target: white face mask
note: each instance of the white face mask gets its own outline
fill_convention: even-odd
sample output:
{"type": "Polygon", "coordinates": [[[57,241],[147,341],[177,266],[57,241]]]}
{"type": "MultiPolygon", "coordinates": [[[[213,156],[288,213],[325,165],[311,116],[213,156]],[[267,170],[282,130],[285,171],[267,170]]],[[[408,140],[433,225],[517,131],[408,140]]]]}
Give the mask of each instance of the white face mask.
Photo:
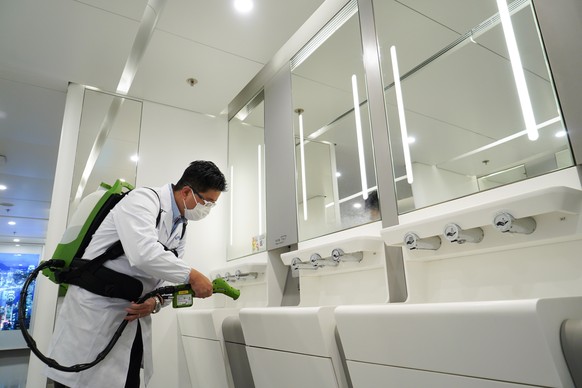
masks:
{"type": "Polygon", "coordinates": [[[183,200],[184,204],[184,217],[188,220],[192,221],[196,221],[200,220],[204,218],[210,213],[211,207],[205,206],[197,201],[195,195],[193,194],[196,204],[193,209],[188,209],[186,204],[185,199],[183,200]]]}

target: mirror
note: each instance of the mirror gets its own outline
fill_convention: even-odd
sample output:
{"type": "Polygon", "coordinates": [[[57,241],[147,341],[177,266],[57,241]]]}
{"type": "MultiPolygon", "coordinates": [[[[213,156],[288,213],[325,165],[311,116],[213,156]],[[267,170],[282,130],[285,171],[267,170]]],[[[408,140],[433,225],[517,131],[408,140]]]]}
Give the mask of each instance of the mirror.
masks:
{"type": "Polygon", "coordinates": [[[296,143],[296,167],[299,241],[302,241],[380,219],[376,193],[376,178],[362,54],[361,36],[356,1],[350,1],[291,61],[293,106],[295,111],[294,132],[296,143]]]}
{"type": "Polygon", "coordinates": [[[72,187],[69,215],[73,214],[80,200],[86,195],[96,190],[102,182],[112,184],[118,179],[123,179],[135,186],[138,157],[138,147],[141,124],[142,102],[135,100],[85,88],[84,94],[72,187]]]}
{"type": "Polygon", "coordinates": [[[229,121],[228,130],[228,150],[230,213],[230,237],[227,249],[227,260],[231,260],[266,250],[265,176],[264,111],[264,95],[262,91],[248,103],[229,121]]]}
{"type": "Polygon", "coordinates": [[[409,0],[390,1],[377,0],[373,2],[380,53],[386,106],[395,174],[399,213],[405,212],[539,175],[573,165],[573,160],[531,2],[524,0],[509,1],[481,0],[448,0],[444,2],[409,0]]]}

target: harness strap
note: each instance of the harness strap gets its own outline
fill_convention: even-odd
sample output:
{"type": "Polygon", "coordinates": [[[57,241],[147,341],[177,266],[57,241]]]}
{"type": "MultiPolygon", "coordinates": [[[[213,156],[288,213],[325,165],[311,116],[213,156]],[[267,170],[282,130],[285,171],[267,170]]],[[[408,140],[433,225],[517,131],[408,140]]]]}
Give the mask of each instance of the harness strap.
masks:
{"type": "MultiPolygon", "coordinates": [[[[91,292],[101,296],[125,299],[129,301],[135,301],[140,297],[143,292],[143,284],[137,279],[129,275],[118,272],[104,266],[105,261],[116,259],[125,253],[121,241],[118,240],[107,248],[105,252],[91,260],[79,258],[74,258],[71,262],[69,267],[61,271],[55,273],[55,277],[58,283],[63,283],[76,285],[91,292]]],[[[161,200],[158,193],[154,189],[147,187],[155,193],[160,203],[160,209],[156,218],[156,230],[159,226],[162,213],[161,200]]],[[[170,251],[178,258],[177,249],[170,249],[162,243],[158,241],[163,247],[165,251],[170,251]]],[[[187,223],[183,223],[181,238],[182,239],[185,233],[187,223]]],[[[122,197],[116,199],[116,204],[120,201],[122,197]]],[[[106,214],[101,215],[103,220],[106,214]]]]}

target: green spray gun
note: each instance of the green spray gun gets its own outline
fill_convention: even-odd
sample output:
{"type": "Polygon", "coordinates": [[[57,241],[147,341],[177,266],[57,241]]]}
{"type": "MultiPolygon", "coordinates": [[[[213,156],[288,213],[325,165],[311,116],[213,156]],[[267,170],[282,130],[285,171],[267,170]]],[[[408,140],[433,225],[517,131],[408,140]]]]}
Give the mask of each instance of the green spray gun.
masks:
{"type": "MultiPolygon", "coordinates": [[[[191,307],[193,304],[193,299],[195,295],[194,291],[192,291],[190,284],[182,284],[174,286],[168,286],[159,288],[145,295],[139,299],[137,303],[142,303],[149,298],[158,295],[165,299],[172,298],[172,304],[173,308],[191,307]]],[[[235,300],[239,298],[240,294],[240,290],[237,289],[228,284],[223,278],[216,278],[212,283],[213,289],[213,293],[221,293],[235,300]]]]}

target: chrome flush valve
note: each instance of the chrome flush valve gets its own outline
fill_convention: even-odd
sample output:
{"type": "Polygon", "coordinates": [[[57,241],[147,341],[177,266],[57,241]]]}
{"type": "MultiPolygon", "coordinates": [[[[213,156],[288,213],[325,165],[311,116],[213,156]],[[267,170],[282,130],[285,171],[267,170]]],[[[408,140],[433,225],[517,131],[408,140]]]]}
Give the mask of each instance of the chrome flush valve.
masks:
{"type": "Polygon", "coordinates": [[[461,244],[468,242],[474,243],[478,243],[482,241],[484,234],[483,230],[478,227],[464,230],[458,225],[454,223],[450,223],[445,226],[444,231],[444,235],[446,239],[450,242],[461,244]]]}
{"type": "Polygon", "coordinates": [[[511,233],[530,234],[534,232],[537,225],[535,220],[531,217],[527,217],[516,219],[508,212],[503,212],[495,215],[493,222],[493,226],[499,231],[503,233],[511,233]]]}
{"type": "Polygon", "coordinates": [[[418,235],[412,232],[407,232],[404,237],[404,243],[406,247],[410,250],[436,250],[440,248],[441,244],[441,240],[439,236],[435,236],[421,239],[418,235]]]}

